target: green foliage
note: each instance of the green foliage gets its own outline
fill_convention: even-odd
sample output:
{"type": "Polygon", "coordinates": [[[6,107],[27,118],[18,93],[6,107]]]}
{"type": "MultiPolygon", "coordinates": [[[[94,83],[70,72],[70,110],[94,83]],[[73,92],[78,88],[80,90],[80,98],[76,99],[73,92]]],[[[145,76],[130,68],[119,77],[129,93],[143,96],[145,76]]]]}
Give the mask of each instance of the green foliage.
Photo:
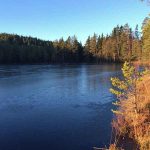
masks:
{"type": "MultiPolygon", "coordinates": [[[[111,78],[111,80],[113,88],[110,89],[110,92],[117,96],[118,99],[119,100],[114,103],[113,104],[117,106],[120,106],[120,101],[123,100],[128,99],[129,94],[133,93],[134,95],[136,91],[136,88],[137,82],[141,80],[143,75],[148,71],[139,72],[133,65],[130,64],[132,63],[126,62],[123,64],[122,70],[123,78],[121,81],[120,79],[115,77],[113,78],[111,78]]],[[[123,113],[118,110],[112,110],[113,113],[117,114],[121,114],[123,113]]]]}
{"type": "Polygon", "coordinates": [[[133,91],[135,89],[135,85],[138,80],[140,80],[141,75],[142,77],[142,71],[141,73],[136,70],[134,66],[132,66],[129,62],[125,62],[122,69],[122,73],[124,78],[122,79],[124,80],[121,80],[115,77],[110,79],[112,80],[111,81],[114,88],[112,88],[109,90],[119,98],[121,97],[126,98],[128,93],[129,92],[133,91]]]}

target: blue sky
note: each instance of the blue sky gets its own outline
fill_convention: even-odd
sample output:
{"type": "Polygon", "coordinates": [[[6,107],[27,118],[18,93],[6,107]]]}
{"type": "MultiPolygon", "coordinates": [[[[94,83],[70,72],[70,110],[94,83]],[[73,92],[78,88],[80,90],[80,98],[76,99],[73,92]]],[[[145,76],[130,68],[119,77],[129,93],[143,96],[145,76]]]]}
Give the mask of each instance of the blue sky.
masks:
{"type": "Polygon", "coordinates": [[[15,33],[22,35],[37,37],[42,39],[49,40],[54,40],[64,36],[65,40],[67,36],[71,35],[71,36],[75,34],[78,38],[78,40],[84,42],[88,35],[92,35],[94,32],[98,34],[104,33],[105,34],[111,32],[112,28],[118,24],[122,25],[123,24],[128,23],[134,28],[136,24],[142,25],[141,24],[143,20],[150,12],[150,7],[146,3],[142,3],[138,0],[0,0],[0,32],[15,33]]]}

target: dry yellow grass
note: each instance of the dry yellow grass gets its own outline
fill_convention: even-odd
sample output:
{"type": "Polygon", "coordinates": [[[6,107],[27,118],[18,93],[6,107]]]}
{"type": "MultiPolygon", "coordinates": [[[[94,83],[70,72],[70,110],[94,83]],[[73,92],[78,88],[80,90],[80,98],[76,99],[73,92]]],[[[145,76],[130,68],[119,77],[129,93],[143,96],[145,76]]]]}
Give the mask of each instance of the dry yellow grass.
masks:
{"type": "MultiPolygon", "coordinates": [[[[124,71],[125,69],[124,76],[125,77],[130,77],[123,80],[125,81],[128,79],[135,82],[128,82],[126,83],[131,83],[129,87],[129,89],[131,85],[132,89],[132,91],[121,84],[125,84],[119,80],[115,78],[112,79],[112,85],[117,87],[121,89],[122,88],[126,89],[125,90],[125,95],[118,97],[118,102],[114,103],[117,107],[118,108],[114,111],[115,117],[113,121],[112,122],[113,131],[112,131],[114,134],[112,139],[113,145],[112,143],[108,149],[109,150],[122,150],[122,148],[126,150],[134,150],[132,149],[141,150],[150,150],[150,71],[145,71],[141,73],[137,71],[138,72],[132,72],[132,69],[130,69],[130,66],[124,66],[127,67],[122,69],[124,71]],[[132,140],[129,142],[132,144],[128,144],[128,140],[132,140]],[[132,74],[130,74],[130,70],[132,74]],[[139,76],[135,77],[139,74],[139,76]]],[[[137,70],[137,67],[144,64],[139,63],[135,62],[137,63],[134,63],[134,70],[137,70]]],[[[116,94],[120,93],[116,91],[112,91],[116,94]]],[[[150,66],[147,62],[146,64],[148,68],[150,66]]],[[[95,150],[99,150],[96,147],[95,150]]],[[[107,150],[105,148],[101,150],[107,150]]]]}
{"type": "Polygon", "coordinates": [[[140,149],[145,150],[150,150],[150,76],[149,74],[145,76],[144,76],[142,81],[138,84],[138,92],[139,98],[138,96],[139,104],[138,102],[139,106],[139,110],[141,111],[141,118],[140,118],[137,120],[138,122],[141,121],[141,125],[139,125],[139,127],[137,129],[138,134],[137,138],[136,138],[140,146],[140,149]]]}
{"type": "MultiPolygon", "coordinates": [[[[117,141],[121,138],[119,137],[127,137],[133,139],[134,143],[137,143],[137,149],[144,150],[150,150],[150,75],[149,70],[146,74],[141,77],[136,81],[134,86],[134,90],[132,91],[127,92],[126,98],[119,98],[119,100],[117,104],[118,105],[118,109],[116,111],[112,111],[115,113],[116,117],[113,121],[113,123],[112,124],[115,130],[115,133],[118,140],[114,140],[117,141]]],[[[135,64],[135,68],[142,64],[135,64]]],[[[147,65],[147,67],[149,67],[148,63],[146,63],[147,65]]],[[[115,144],[119,145],[116,143],[115,143],[115,144]]]]}
{"type": "Polygon", "coordinates": [[[150,68],[150,61],[134,61],[132,62],[135,66],[139,65],[137,66],[149,66],[150,68]]]}

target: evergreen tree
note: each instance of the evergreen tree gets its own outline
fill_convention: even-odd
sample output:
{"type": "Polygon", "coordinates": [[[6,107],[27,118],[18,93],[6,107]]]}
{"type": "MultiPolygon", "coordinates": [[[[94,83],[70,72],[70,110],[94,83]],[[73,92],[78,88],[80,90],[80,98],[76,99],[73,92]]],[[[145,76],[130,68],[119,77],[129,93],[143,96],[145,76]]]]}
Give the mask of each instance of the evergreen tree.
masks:
{"type": "Polygon", "coordinates": [[[147,19],[146,23],[144,23],[143,30],[143,53],[142,56],[143,54],[143,59],[146,60],[150,60],[150,19],[147,19]]]}
{"type": "MultiPolygon", "coordinates": [[[[0,34],[0,63],[40,63],[44,62],[53,63],[61,63],[90,62],[97,62],[95,63],[106,61],[111,62],[115,62],[129,60],[138,60],[141,56],[141,39],[138,33],[138,27],[137,25],[134,33],[127,23],[123,26],[119,26],[115,27],[110,35],[103,35],[99,36],[95,34],[91,37],[88,37],[84,46],[77,40],[76,36],[71,37],[69,36],[66,41],[62,38],[58,40],[54,41],[44,41],[36,38],[20,36],[19,35],[9,34],[4,33],[0,34]]],[[[149,57],[147,54],[148,47],[149,39],[148,41],[149,29],[147,23],[149,19],[145,19],[143,26],[145,27],[143,30],[143,40],[144,46],[143,55],[149,57]]]]}

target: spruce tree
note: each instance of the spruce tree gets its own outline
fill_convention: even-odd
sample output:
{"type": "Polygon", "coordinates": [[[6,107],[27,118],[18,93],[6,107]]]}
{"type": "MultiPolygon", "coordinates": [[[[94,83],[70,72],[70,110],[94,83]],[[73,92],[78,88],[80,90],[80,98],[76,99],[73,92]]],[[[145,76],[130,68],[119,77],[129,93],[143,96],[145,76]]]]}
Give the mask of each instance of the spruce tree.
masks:
{"type": "Polygon", "coordinates": [[[143,31],[143,51],[142,55],[144,60],[148,60],[149,62],[150,58],[150,20],[149,18],[146,22],[145,24],[144,22],[143,31]]]}

